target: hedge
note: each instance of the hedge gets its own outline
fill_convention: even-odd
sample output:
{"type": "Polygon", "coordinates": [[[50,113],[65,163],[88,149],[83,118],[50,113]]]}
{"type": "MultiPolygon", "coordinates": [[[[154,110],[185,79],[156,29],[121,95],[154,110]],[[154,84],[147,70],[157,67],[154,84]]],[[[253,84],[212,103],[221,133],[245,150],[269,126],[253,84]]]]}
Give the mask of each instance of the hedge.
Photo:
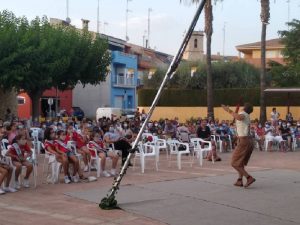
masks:
{"type": "MultiPolygon", "coordinates": [[[[203,106],[207,106],[206,90],[195,90],[173,89],[164,89],[157,106],[180,106],[184,107],[203,106]]],[[[218,89],[214,90],[214,106],[220,106],[221,104],[232,105],[236,105],[239,101],[240,97],[243,97],[243,101],[252,103],[254,105],[259,106],[260,90],[259,88],[253,88],[251,89],[218,89]]],[[[152,89],[139,89],[138,92],[138,106],[150,106],[158,90],[152,89]]],[[[271,94],[266,94],[266,104],[272,106],[284,106],[288,104],[287,93],[283,94],[271,94]]],[[[291,93],[290,96],[290,105],[295,106],[300,105],[300,93],[291,93]]]]}

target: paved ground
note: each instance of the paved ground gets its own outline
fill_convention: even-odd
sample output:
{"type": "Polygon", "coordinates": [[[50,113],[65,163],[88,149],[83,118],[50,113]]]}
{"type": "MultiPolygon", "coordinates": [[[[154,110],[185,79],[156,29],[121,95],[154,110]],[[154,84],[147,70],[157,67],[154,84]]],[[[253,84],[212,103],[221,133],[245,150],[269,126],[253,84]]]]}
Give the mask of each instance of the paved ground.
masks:
{"type": "Polygon", "coordinates": [[[174,161],[169,168],[165,156],[161,157],[160,168],[159,172],[154,171],[154,161],[150,160],[147,164],[145,174],[141,174],[139,168],[129,170],[123,182],[117,198],[123,210],[104,211],[98,208],[98,202],[104,196],[111,185],[113,178],[100,178],[97,182],[74,184],[41,184],[42,180],[36,189],[31,188],[17,193],[0,196],[0,224],[82,224],[104,224],[108,225],[123,224],[153,225],[164,224],[256,224],[300,224],[300,215],[298,211],[300,203],[299,191],[300,183],[300,151],[291,153],[267,152],[255,152],[248,168],[259,179],[250,189],[236,188],[231,185],[236,176],[229,165],[230,152],[221,155],[223,161],[213,164],[206,162],[202,168],[195,164],[192,168],[188,163],[184,164],[182,170],[178,171],[174,161]]]}

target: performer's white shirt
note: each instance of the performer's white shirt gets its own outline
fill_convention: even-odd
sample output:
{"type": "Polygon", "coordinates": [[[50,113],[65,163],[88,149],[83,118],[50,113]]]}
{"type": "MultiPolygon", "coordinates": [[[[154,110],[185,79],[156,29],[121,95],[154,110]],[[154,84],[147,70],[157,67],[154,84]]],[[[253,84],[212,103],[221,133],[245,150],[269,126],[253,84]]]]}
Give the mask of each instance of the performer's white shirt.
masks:
{"type": "Polygon", "coordinates": [[[236,120],[237,134],[240,137],[249,136],[250,132],[250,115],[244,111],[243,111],[239,113],[239,115],[243,115],[244,117],[244,119],[242,120],[236,120]]]}

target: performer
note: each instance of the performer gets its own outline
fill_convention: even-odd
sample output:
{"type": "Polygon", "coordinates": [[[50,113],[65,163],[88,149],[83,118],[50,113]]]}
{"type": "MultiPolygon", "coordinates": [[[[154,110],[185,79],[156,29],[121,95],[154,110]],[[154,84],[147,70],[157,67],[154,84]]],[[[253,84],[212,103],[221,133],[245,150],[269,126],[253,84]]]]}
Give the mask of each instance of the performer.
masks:
{"type": "Polygon", "coordinates": [[[222,105],[224,110],[232,115],[236,121],[237,132],[238,138],[238,142],[232,156],[232,160],[231,164],[234,169],[237,170],[239,177],[234,185],[240,187],[249,187],[256,179],[249,175],[245,168],[251,156],[254,147],[252,139],[250,135],[250,115],[253,111],[253,106],[249,103],[245,103],[243,111],[239,113],[233,112],[228,106],[222,105]],[[245,185],[243,185],[243,176],[246,177],[247,181],[245,185]]]}

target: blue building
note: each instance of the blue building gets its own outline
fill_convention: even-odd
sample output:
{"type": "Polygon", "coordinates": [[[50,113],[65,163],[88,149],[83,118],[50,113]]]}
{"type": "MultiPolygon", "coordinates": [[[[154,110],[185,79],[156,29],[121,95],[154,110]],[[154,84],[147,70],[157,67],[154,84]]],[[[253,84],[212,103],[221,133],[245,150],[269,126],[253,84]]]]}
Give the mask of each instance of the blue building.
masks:
{"type": "Polygon", "coordinates": [[[110,67],[110,72],[107,76],[106,81],[101,83],[100,85],[87,85],[84,87],[80,84],[76,85],[73,91],[73,106],[78,106],[83,109],[87,117],[94,118],[97,108],[102,107],[122,108],[125,111],[131,111],[136,109],[137,105],[136,91],[137,87],[138,71],[137,66],[138,68],[137,56],[125,53],[126,43],[125,41],[111,36],[102,35],[102,38],[107,39],[112,60],[110,67]]]}

